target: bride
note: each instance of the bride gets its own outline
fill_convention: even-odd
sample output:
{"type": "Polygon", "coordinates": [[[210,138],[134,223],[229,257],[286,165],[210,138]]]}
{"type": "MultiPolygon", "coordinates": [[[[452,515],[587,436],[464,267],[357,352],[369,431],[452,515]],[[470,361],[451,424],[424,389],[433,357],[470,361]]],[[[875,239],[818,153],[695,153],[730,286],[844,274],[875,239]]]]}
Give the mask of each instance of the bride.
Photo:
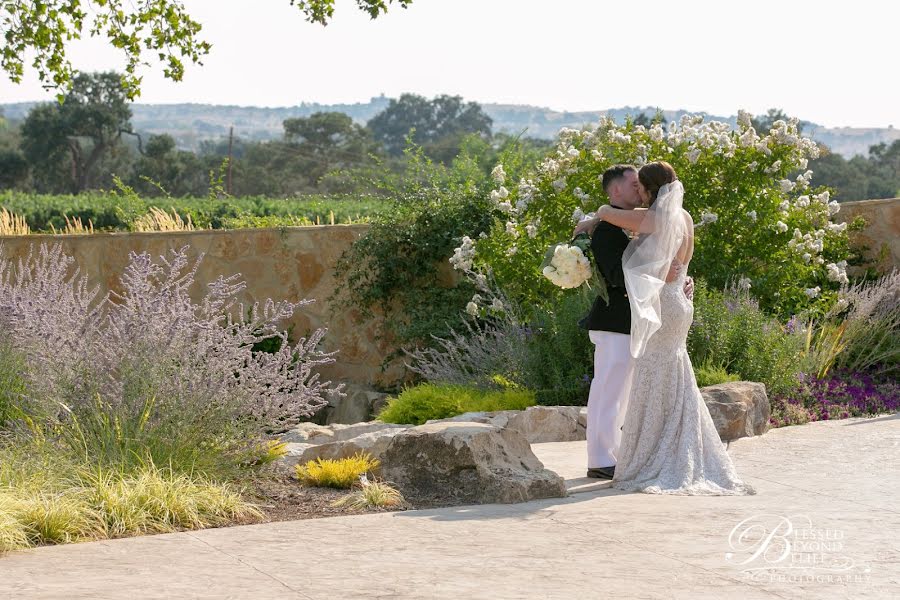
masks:
{"type": "Polygon", "coordinates": [[[630,242],[623,256],[623,271],[632,314],[631,329],[631,354],[636,358],[630,399],[622,430],[622,441],[612,486],[621,490],[663,494],[698,495],[732,495],[755,494],[754,489],[740,480],[722,442],[698,388],[686,346],[687,335],[693,319],[693,305],[683,293],[684,281],[694,248],[693,220],[682,207],[684,190],[671,165],[661,161],[647,164],[639,170],[640,194],[648,209],[625,211],[603,206],[596,216],[617,226],[636,232],[637,236],[630,242]]]}

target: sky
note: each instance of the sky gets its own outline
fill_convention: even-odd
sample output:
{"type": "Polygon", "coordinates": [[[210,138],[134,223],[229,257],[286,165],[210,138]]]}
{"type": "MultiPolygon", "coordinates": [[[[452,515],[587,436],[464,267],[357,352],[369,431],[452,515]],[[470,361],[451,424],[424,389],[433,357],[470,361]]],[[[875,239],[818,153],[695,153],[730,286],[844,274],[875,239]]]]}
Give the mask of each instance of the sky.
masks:
{"type": "MultiPolygon", "coordinates": [[[[758,114],[776,106],[790,115],[831,127],[900,127],[900,75],[897,70],[900,5],[886,0],[757,0],[751,1],[647,0],[632,2],[601,0],[415,0],[406,10],[395,7],[373,22],[350,0],[337,0],[334,18],[327,27],[308,23],[289,0],[183,0],[188,13],[204,25],[200,36],[214,45],[203,66],[188,66],[183,82],[165,80],[158,62],[145,67],[141,102],[158,104],[187,102],[252,106],[293,106],[302,102],[339,103],[365,102],[381,93],[392,98],[409,91],[429,97],[447,93],[480,102],[526,104],[571,111],[596,110],[626,106],[650,106],[731,115],[741,108],[758,114]]],[[[79,70],[117,69],[123,64],[115,49],[96,38],[76,42],[69,57],[79,70]]],[[[0,103],[52,99],[33,75],[17,86],[0,73],[0,103]]]]}

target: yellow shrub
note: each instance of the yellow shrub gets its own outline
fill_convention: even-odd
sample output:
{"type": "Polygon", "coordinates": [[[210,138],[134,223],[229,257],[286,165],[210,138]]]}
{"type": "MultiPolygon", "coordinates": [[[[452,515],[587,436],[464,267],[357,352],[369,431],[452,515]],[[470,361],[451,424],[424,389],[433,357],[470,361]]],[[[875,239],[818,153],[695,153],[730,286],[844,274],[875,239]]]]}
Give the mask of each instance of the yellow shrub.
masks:
{"type": "Polygon", "coordinates": [[[351,457],[339,460],[325,459],[319,459],[308,462],[304,465],[297,465],[295,468],[298,479],[305,484],[320,487],[329,487],[345,489],[352,487],[354,483],[358,482],[361,475],[378,467],[380,462],[367,453],[359,453],[351,457]]]}

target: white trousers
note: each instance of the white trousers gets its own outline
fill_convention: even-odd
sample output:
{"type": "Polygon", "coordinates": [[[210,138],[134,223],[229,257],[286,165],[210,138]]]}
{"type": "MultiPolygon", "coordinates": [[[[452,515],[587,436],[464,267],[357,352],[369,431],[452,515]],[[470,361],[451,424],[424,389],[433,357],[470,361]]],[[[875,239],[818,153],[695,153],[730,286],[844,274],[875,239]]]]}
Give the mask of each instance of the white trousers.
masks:
{"type": "Polygon", "coordinates": [[[621,440],[621,428],[624,422],[631,388],[634,365],[634,360],[630,353],[630,335],[603,331],[591,330],[588,335],[595,346],[594,359],[594,372],[589,394],[586,430],[589,468],[606,467],[615,465],[621,440]]]}

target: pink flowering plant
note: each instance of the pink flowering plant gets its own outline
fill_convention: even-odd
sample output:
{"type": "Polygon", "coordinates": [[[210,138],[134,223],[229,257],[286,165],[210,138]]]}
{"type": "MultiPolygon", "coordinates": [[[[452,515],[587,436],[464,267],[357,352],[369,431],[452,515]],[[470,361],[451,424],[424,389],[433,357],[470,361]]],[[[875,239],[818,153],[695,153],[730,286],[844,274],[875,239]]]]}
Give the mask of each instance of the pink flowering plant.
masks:
{"type": "Polygon", "coordinates": [[[145,460],[203,471],[217,471],[256,461],[264,452],[266,435],[283,430],[325,405],[330,394],[341,394],[340,388],[320,379],[317,368],[333,361],[332,354],[317,349],[325,331],[320,329],[291,345],[280,324],[310,300],[255,303],[248,312],[235,298],[245,288],[238,275],[217,278],[196,304],[189,295],[202,257],[190,259],[187,246],[155,261],[149,254],[132,254],[115,292],[103,297],[59,246],[42,246],[17,262],[0,254],[0,329],[6,351],[0,354],[2,362],[17,357],[22,363],[21,393],[6,402],[14,407],[13,415],[35,435],[46,435],[88,454],[91,460],[115,462],[145,460]],[[253,351],[254,344],[274,337],[282,341],[274,352],[253,351]]]}
{"type": "Polygon", "coordinates": [[[555,150],[532,172],[515,181],[508,180],[502,164],[493,171],[494,189],[489,193],[495,219],[492,229],[475,239],[466,237],[451,261],[457,269],[489,269],[508,294],[526,304],[555,303],[564,291],[545,278],[538,267],[548,246],[570,237],[575,224],[606,201],[600,175],[612,164],[628,163],[640,166],[655,159],[671,162],[685,186],[685,207],[692,215],[697,227],[696,252],[690,269],[720,290],[733,279],[752,291],[766,309],[775,309],[784,316],[804,310],[823,311],[835,301],[839,286],[847,281],[846,268],[851,256],[847,229],[862,226],[859,222],[849,225],[833,221],[840,208],[827,189],[812,187],[813,172],[806,169],[808,160],[820,155],[815,142],[798,134],[797,121],[776,121],[769,132],[755,132],[748,113],[740,112],[736,129],[724,122],[705,122],[701,116],[685,116],[680,122],[646,127],[629,122],[622,126],[605,117],[592,128],[561,130],[555,150]]]}

